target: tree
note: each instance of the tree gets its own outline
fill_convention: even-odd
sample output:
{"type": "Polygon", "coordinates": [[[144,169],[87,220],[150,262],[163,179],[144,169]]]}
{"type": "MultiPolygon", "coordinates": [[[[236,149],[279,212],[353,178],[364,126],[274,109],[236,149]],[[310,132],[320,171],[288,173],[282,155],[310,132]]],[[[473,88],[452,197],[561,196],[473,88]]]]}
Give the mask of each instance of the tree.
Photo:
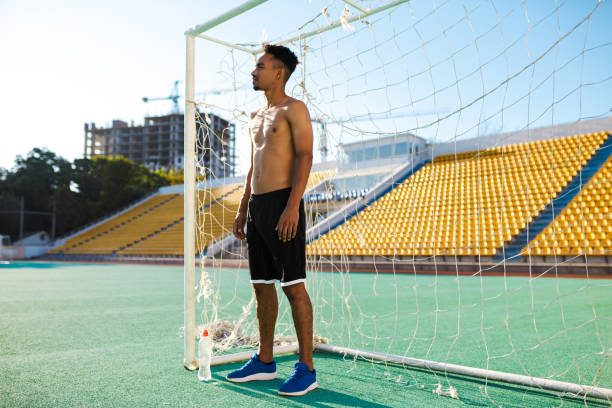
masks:
{"type": "Polygon", "coordinates": [[[163,169],[158,169],[155,173],[168,181],[170,185],[175,185],[184,184],[184,169],[178,169],[170,168],[169,170],[163,169]]]}
{"type": "Polygon", "coordinates": [[[73,192],[70,188],[64,185],[59,188],[55,191],[53,196],[56,206],[56,236],[60,236],[85,224],[91,221],[93,213],[90,210],[87,202],[80,197],[78,193],[73,192]]]}
{"type": "Polygon", "coordinates": [[[29,152],[28,157],[17,156],[15,163],[14,171],[9,173],[6,180],[10,191],[18,197],[24,197],[24,203],[29,210],[46,211],[50,208],[50,198],[58,183],[55,172],[60,167],[55,163],[59,160],[65,160],[57,157],[54,153],[44,149],[36,148],[29,152]]]}
{"type": "MultiPolygon", "coordinates": [[[[4,193],[5,210],[15,211],[21,209],[21,199],[23,199],[24,209],[29,211],[52,212],[52,196],[57,187],[68,184],[71,177],[71,166],[69,162],[44,148],[35,148],[25,157],[17,156],[13,170],[5,172],[4,179],[4,193]]],[[[50,215],[36,214],[28,214],[24,219],[24,231],[31,232],[42,230],[50,231],[52,221],[50,215]]],[[[18,214],[13,214],[10,218],[3,217],[3,223],[0,227],[0,232],[9,234],[13,240],[18,239],[20,228],[18,214]]]]}
{"type": "MultiPolygon", "coordinates": [[[[35,148],[25,157],[17,156],[13,170],[0,169],[0,210],[15,211],[20,209],[21,197],[23,197],[25,210],[32,211],[51,212],[55,201],[56,215],[56,235],[60,235],[109,214],[150,193],[162,186],[170,184],[170,179],[167,175],[151,172],[148,168],[121,157],[102,157],[91,159],[76,159],[72,163],[44,148],[35,148]]],[[[19,217],[12,214],[0,214],[0,234],[9,234],[13,240],[19,236],[19,217]]],[[[28,215],[25,219],[25,231],[51,230],[51,217],[46,215],[28,215]]]]}
{"type": "Polygon", "coordinates": [[[151,192],[164,185],[168,185],[168,181],[164,178],[152,172],[144,166],[122,157],[117,157],[111,158],[102,157],[94,159],[96,176],[100,182],[101,186],[100,191],[100,204],[104,212],[113,211],[151,192]]]}

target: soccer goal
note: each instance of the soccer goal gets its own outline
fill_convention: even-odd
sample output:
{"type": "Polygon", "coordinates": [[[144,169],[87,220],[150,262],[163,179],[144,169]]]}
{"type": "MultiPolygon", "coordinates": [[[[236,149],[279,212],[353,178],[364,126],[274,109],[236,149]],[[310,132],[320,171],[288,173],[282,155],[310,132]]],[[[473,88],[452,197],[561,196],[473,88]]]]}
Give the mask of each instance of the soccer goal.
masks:
{"type": "MultiPolygon", "coordinates": [[[[252,0],[186,31],[184,278],[184,366],[197,370],[196,341],[203,327],[213,333],[216,365],[249,359],[258,343],[255,300],[249,281],[246,245],[230,234],[249,164],[248,115],[264,104],[263,96],[252,89],[250,74],[266,43],[287,45],[301,61],[287,84],[286,93],[307,103],[315,132],[315,161],[305,195],[307,218],[307,287],[314,306],[315,352],[336,354],[349,371],[357,364],[369,364],[386,381],[417,385],[444,396],[462,399],[456,376],[474,377],[482,381],[482,400],[497,401],[493,383],[502,382],[543,390],[559,398],[612,399],[612,309],[609,302],[612,247],[612,201],[609,190],[612,180],[612,123],[607,96],[612,90],[610,69],[601,68],[612,48],[605,36],[607,3],[515,2],[326,1],[318,10],[315,1],[252,0]],[[415,370],[430,373],[432,380],[425,383],[415,370]],[[387,367],[403,367],[404,373],[390,372],[387,367]]],[[[281,295],[274,353],[298,351],[289,306],[281,295]]]]}

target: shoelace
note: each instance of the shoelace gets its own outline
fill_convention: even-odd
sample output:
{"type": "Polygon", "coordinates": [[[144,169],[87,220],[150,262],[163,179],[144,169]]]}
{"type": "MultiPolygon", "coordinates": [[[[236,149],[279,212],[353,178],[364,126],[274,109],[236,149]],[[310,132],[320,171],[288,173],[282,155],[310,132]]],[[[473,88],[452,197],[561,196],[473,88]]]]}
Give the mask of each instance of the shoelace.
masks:
{"type": "Polygon", "coordinates": [[[297,368],[295,368],[291,376],[290,376],[289,380],[293,379],[297,380],[304,376],[306,374],[306,370],[301,370],[297,368]]]}
{"type": "Polygon", "coordinates": [[[254,356],[252,356],[249,360],[243,367],[243,368],[247,368],[245,367],[250,366],[256,363],[259,360],[254,356]]]}

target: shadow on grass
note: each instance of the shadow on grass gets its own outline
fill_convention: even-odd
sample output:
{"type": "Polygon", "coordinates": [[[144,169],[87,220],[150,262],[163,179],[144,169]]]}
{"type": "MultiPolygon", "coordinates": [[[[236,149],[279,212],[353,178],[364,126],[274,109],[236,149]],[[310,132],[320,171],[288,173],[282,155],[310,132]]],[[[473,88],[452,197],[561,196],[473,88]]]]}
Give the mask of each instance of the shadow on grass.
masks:
{"type": "MultiPolygon", "coordinates": [[[[320,386],[316,389],[303,396],[297,397],[285,397],[277,394],[279,388],[284,380],[278,379],[277,380],[265,382],[265,384],[257,384],[247,383],[239,384],[226,382],[220,385],[224,388],[246,395],[254,397],[263,394],[276,399],[275,403],[279,405],[288,405],[294,403],[298,405],[303,405],[315,407],[326,407],[342,405],[348,407],[361,407],[386,408],[389,406],[376,403],[370,400],[366,400],[346,393],[339,392],[320,386]]],[[[223,377],[219,377],[221,381],[225,381],[223,377]]]]}
{"type": "MultiPolygon", "coordinates": [[[[330,376],[328,375],[327,381],[321,382],[321,376],[318,370],[318,377],[319,387],[303,396],[297,397],[287,397],[278,395],[278,389],[285,380],[279,372],[279,378],[271,381],[256,381],[245,383],[231,383],[225,379],[226,373],[239,368],[243,363],[224,366],[222,373],[216,373],[213,369],[213,379],[217,381],[218,386],[233,392],[246,396],[259,399],[264,398],[269,400],[271,404],[282,406],[295,405],[300,406],[323,407],[337,406],[356,407],[368,407],[379,408],[388,407],[388,405],[379,404],[371,400],[364,399],[351,394],[350,389],[345,393],[334,390],[326,386],[330,376]]],[[[293,355],[276,357],[276,362],[283,365],[297,361],[297,356],[293,355]]],[[[278,371],[287,371],[287,366],[277,367],[278,371]]],[[[315,363],[320,361],[319,355],[315,363]]]]}

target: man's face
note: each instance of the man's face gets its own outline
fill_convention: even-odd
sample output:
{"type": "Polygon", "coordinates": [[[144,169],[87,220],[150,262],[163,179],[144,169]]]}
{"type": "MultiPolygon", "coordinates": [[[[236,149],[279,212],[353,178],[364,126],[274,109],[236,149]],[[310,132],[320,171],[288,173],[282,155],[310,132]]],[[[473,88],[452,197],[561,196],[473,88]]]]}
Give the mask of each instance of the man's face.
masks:
{"type": "Polygon", "coordinates": [[[276,61],[273,55],[266,53],[259,58],[257,62],[256,67],[252,72],[253,86],[254,90],[267,90],[275,83],[280,81],[282,73],[282,68],[280,68],[280,63],[276,61]]]}

